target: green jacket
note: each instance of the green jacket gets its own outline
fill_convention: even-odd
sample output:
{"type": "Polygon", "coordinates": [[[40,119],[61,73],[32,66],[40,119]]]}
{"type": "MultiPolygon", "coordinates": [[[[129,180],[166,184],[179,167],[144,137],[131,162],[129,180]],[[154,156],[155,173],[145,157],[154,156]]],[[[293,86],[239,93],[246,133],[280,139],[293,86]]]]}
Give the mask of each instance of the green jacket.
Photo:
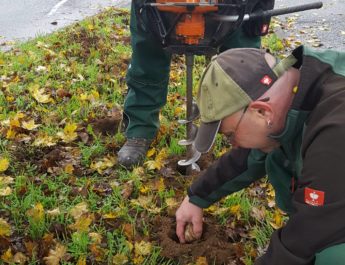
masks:
{"type": "Polygon", "coordinates": [[[270,153],[266,154],[258,150],[240,149],[233,150],[223,156],[213,165],[204,172],[188,190],[190,201],[204,209],[227,195],[244,188],[267,174],[269,180],[275,189],[277,205],[283,210],[289,213],[290,218],[286,225],[272,234],[271,242],[266,254],[256,261],[255,265],[305,265],[314,264],[315,254],[330,246],[345,242],[345,139],[345,80],[345,53],[329,50],[317,51],[301,46],[292,52],[298,61],[293,67],[300,69],[301,77],[297,92],[287,117],[285,128],[280,134],[270,136],[280,142],[281,146],[270,153]]]}

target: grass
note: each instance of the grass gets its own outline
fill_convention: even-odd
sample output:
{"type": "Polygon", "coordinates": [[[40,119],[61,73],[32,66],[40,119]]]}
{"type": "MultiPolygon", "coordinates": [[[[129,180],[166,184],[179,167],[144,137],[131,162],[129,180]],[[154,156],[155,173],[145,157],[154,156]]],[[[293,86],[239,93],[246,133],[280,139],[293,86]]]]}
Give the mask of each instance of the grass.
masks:
{"type": "MultiPolygon", "coordinates": [[[[185,84],[183,57],[174,56],[172,67],[168,102],[161,112],[161,127],[154,146],[155,150],[147,161],[155,162],[127,171],[116,164],[116,153],[124,142],[124,134],[118,129],[114,134],[98,134],[91,124],[96,121],[112,117],[114,110],[121,108],[126,93],[125,76],[131,53],[129,42],[129,15],[127,10],[109,9],[103,13],[49,35],[40,37],[22,44],[8,52],[0,52],[0,162],[0,203],[0,264],[10,264],[22,254],[27,264],[40,264],[48,257],[53,258],[62,264],[153,264],[172,265],[178,262],[162,257],[159,244],[152,239],[152,221],[158,216],[165,216],[174,211],[167,199],[182,200],[191,179],[180,175],[175,171],[170,173],[164,170],[169,167],[168,162],[184,154],[185,148],[178,145],[178,141],[184,137],[185,129],[176,122],[185,116],[184,106],[185,84]],[[165,176],[170,174],[174,180],[171,184],[165,176]],[[57,251],[58,243],[65,247],[57,251]],[[22,246],[20,252],[15,244],[22,246]]],[[[252,208],[267,205],[267,200],[251,195],[250,189],[230,196],[208,210],[207,215],[214,215],[220,225],[226,226],[233,222],[235,226],[243,228],[249,236],[237,239],[244,244],[243,263],[252,264],[256,251],[265,247],[273,230],[271,223],[278,222],[275,209],[265,208],[267,221],[258,221],[253,217],[252,208]]],[[[196,56],[194,71],[194,93],[207,60],[201,56],[196,56]]],[[[219,135],[214,150],[214,156],[219,157],[229,146],[219,135]]],[[[262,42],[278,52],[280,46],[279,41],[273,34],[262,42]]],[[[262,184],[261,191],[269,190],[268,185],[262,184]]]]}

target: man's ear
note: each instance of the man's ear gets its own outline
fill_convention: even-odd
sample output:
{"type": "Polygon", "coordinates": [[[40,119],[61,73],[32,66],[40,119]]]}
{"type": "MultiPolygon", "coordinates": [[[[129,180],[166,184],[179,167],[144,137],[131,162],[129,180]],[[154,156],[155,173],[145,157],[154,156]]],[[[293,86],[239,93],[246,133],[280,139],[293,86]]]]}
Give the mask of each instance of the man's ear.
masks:
{"type": "Polygon", "coordinates": [[[269,103],[261,101],[254,101],[249,104],[249,109],[250,109],[255,112],[262,118],[266,119],[267,120],[273,120],[273,113],[271,105],[269,103]]]}

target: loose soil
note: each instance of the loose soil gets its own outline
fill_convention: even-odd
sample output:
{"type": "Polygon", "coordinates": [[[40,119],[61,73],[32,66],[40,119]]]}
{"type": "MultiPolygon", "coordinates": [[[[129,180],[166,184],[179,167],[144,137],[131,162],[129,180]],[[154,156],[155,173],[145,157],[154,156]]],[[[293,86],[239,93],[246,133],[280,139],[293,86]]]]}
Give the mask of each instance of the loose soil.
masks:
{"type": "Polygon", "coordinates": [[[209,219],[204,220],[203,236],[200,239],[191,243],[184,244],[180,244],[175,231],[176,223],[174,218],[164,217],[157,217],[154,223],[154,229],[155,239],[162,248],[161,256],[175,260],[181,265],[190,264],[191,260],[195,262],[200,257],[206,257],[208,264],[223,265],[244,265],[239,259],[239,245],[236,243],[231,243],[228,239],[220,225],[215,222],[215,220],[209,219]]]}

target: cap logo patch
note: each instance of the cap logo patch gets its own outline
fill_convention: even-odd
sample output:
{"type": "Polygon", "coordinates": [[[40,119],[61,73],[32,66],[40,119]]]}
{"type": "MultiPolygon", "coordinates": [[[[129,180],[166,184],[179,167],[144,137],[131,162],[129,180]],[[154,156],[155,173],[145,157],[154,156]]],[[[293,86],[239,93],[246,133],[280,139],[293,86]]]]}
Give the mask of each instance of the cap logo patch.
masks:
{"type": "Polygon", "coordinates": [[[315,190],[307,187],[305,189],[304,197],[305,203],[306,203],[313,206],[320,206],[324,205],[324,198],[325,194],[324,191],[315,190]]]}
{"type": "Polygon", "coordinates": [[[272,82],[272,78],[271,78],[267,75],[265,75],[265,77],[264,75],[260,81],[263,85],[269,86],[272,82]]]}
{"type": "Polygon", "coordinates": [[[268,31],[269,25],[267,24],[263,24],[261,28],[261,34],[266,34],[268,31]]]}

